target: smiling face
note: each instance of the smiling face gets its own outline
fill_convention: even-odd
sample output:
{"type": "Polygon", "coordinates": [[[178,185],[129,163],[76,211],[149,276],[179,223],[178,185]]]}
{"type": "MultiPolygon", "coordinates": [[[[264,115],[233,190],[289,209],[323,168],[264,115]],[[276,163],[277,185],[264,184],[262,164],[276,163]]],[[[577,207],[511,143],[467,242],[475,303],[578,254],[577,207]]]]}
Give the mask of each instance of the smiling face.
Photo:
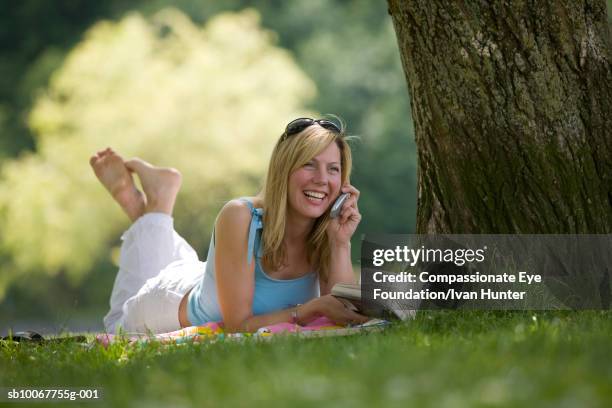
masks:
{"type": "Polygon", "coordinates": [[[288,186],[288,216],[316,219],[324,214],[329,208],[339,194],[341,186],[341,158],[340,151],[336,143],[332,142],[320,153],[290,175],[288,186]]]}

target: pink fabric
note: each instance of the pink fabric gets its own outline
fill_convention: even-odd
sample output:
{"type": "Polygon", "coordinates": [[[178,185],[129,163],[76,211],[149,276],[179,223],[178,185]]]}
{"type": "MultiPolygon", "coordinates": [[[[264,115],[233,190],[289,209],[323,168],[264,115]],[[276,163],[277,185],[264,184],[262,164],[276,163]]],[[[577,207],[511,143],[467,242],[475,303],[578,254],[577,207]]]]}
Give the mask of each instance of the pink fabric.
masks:
{"type": "MultiPolygon", "coordinates": [[[[249,337],[263,337],[285,332],[286,333],[334,329],[338,329],[343,327],[335,325],[332,321],[325,317],[320,317],[305,326],[301,326],[290,323],[279,323],[265,327],[260,328],[256,333],[237,333],[225,334],[222,322],[213,322],[207,323],[201,326],[193,326],[172,332],[154,335],[142,335],[132,336],[127,338],[129,342],[144,342],[153,340],[164,343],[180,343],[188,341],[195,342],[217,338],[221,338],[225,336],[232,338],[249,337]]],[[[100,344],[106,347],[118,339],[126,337],[109,334],[100,334],[96,336],[96,341],[100,344]]]]}
{"type": "Polygon", "coordinates": [[[271,333],[277,333],[285,331],[289,332],[306,331],[320,330],[341,328],[342,326],[335,325],[333,322],[326,317],[320,317],[315,320],[311,321],[307,326],[301,326],[290,323],[280,323],[269,326],[267,326],[271,333]]]}

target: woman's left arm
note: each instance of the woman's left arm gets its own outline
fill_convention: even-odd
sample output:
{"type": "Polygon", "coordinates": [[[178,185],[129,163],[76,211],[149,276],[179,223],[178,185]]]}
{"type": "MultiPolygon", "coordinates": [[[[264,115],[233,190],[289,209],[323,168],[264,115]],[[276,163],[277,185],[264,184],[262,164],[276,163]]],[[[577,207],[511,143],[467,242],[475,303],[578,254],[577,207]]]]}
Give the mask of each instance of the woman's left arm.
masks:
{"type": "Polygon", "coordinates": [[[350,240],[354,233],[361,219],[361,215],[358,210],[357,204],[360,193],[354,186],[347,184],[341,188],[341,193],[350,193],[351,195],[344,204],[338,217],[330,220],[327,230],[330,244],[331,255],[329,273],[327,282],[321,282],[320,287],[322,296],[330,293],[333,286],[337,283],[355,283],[355,277],[353,271],[351,259],[351,247],[350,240]]]}

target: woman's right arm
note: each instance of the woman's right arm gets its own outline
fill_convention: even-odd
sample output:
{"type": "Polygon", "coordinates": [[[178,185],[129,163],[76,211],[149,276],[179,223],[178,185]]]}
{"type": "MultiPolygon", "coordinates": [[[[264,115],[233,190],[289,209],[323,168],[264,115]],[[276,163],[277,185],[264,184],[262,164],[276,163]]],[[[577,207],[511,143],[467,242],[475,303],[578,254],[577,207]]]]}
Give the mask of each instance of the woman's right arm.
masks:
{"type": "Polygon", "coordinates": [[[215,272],[218,300],[225,327],[230,332],[244,331],[247,326],[247,322],[252,316],[252,306],[254,291],[254,273],[255,259],[253,255],[251,264],[247,264],[248,238],[251,216],[250,209],[238,200],[232,200],[223,207],[217,219],[215,230],[215,272]]]}
{"type": "MultiPolygon", "coordinates": [[[[248,236],[251,219],[251,212],[243,203],[234,199],[224,206],[219,215],[215,229],[215,269],[218,300],[225,327],[228,332],[252,332],[261,327],[277,323],[292,321],[294,314],[294,308],[286,309],[262,315],[252,315],[252,307],[255,284],[254,280],[255,256],[252,257],[251,264],[247,263],[248,253],[248,236]]],[[[362,316],[344,307],[342,303],[329,295],[314,299],[297,308],[297,314],[298,322],[303,324],[319,316],[326,316],[337,324],[357,323],[367,320],[362,316]]]]}

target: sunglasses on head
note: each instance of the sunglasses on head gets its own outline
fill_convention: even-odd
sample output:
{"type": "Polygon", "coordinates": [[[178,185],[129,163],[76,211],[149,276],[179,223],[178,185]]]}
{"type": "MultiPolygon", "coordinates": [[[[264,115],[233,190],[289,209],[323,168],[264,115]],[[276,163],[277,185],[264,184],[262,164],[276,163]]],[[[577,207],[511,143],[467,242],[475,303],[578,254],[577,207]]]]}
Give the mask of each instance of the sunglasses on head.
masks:
{"type": "Polygon", "coordinates": [[[342,132],[339,126],[333,122],[325,119],[300,118],[298,118],[290,122],[286,127],[285,131],[281,137],[281,141],[282,141],[289,137],[299,133],[308,127],[316,123],[317,124],[326,129],[334,132],[340,134],[342,132]]]}

